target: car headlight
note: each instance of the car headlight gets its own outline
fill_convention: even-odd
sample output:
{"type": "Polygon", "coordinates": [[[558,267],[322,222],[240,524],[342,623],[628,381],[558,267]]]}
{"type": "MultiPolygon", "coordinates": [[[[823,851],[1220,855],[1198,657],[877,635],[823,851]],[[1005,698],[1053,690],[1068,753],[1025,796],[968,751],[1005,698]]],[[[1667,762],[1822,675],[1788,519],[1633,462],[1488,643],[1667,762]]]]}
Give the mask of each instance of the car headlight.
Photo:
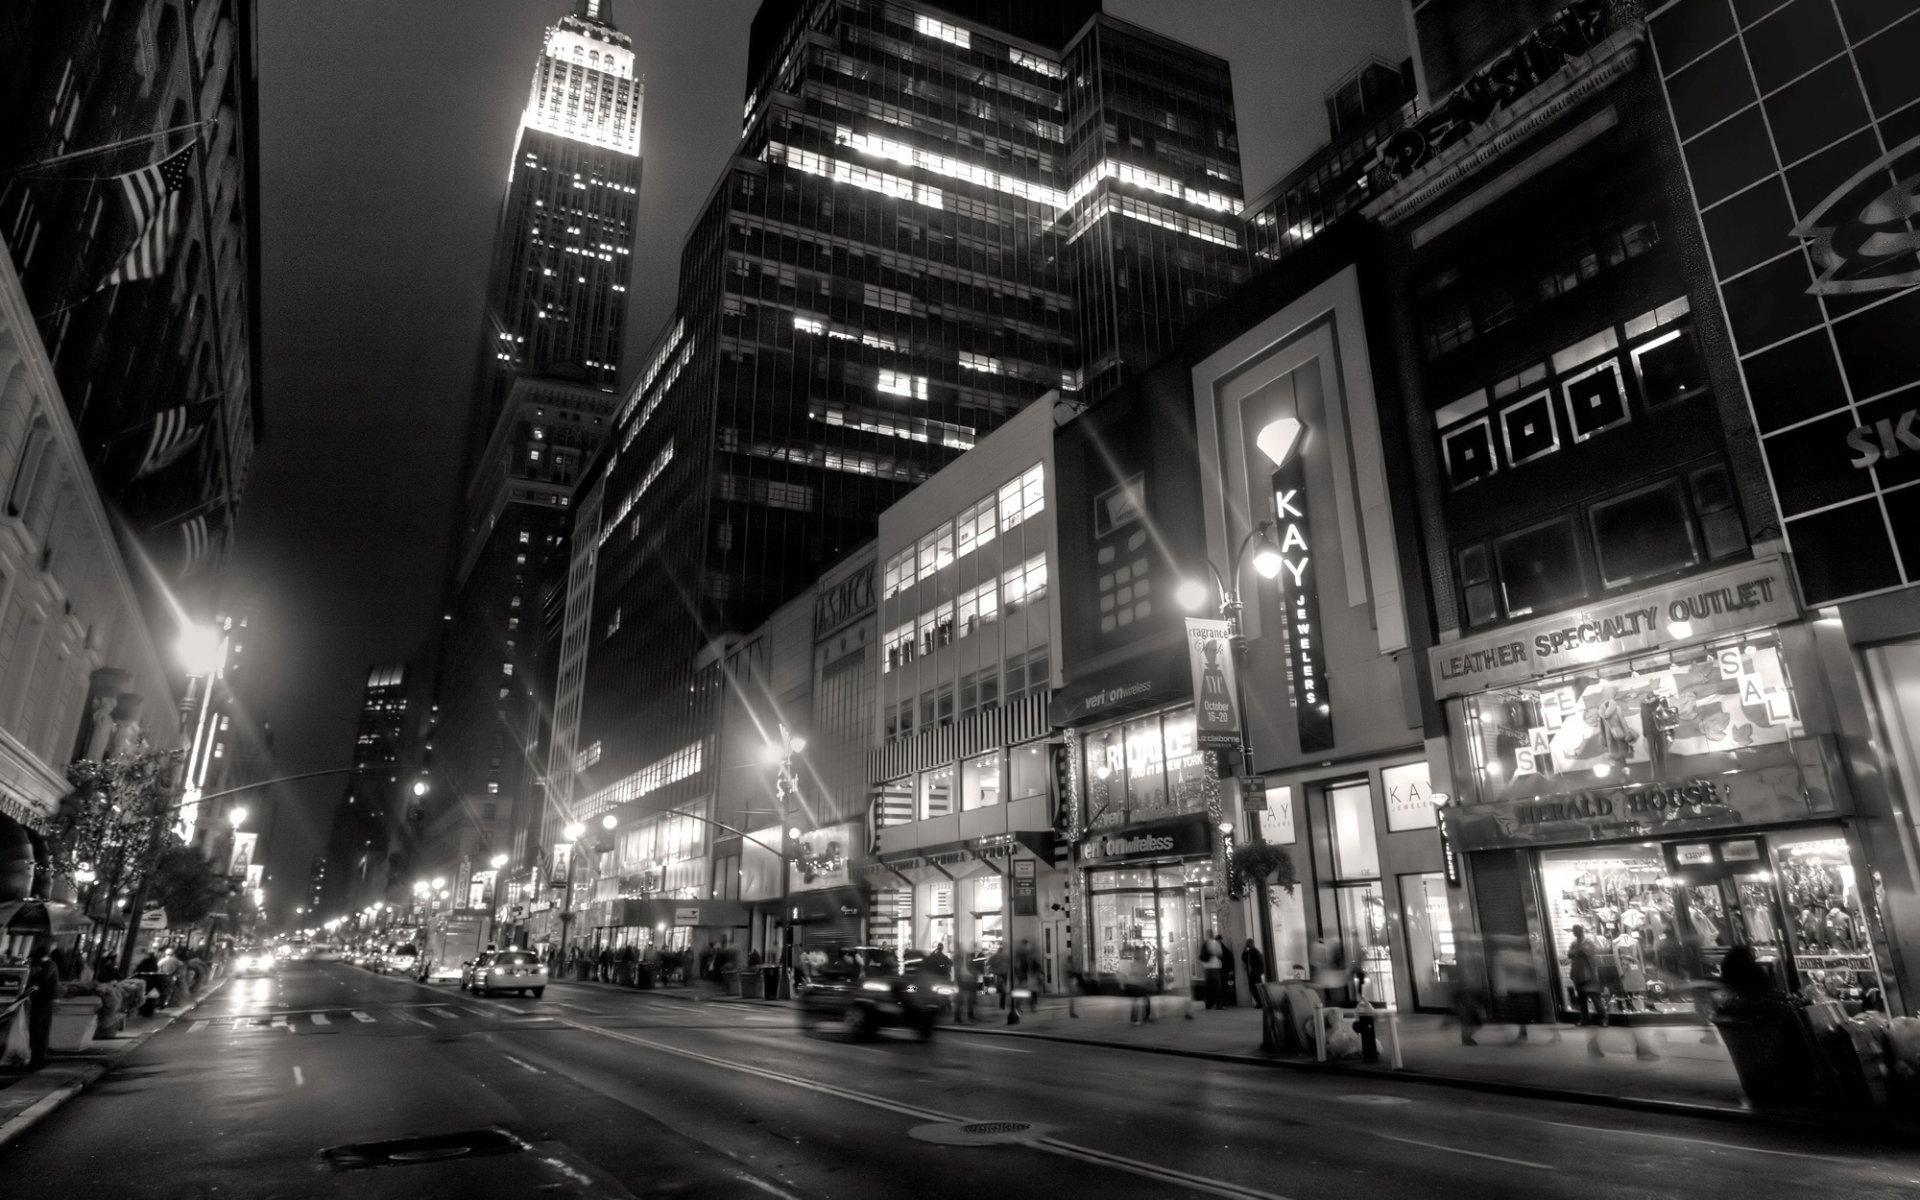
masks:
{"type": "Polygon", "coordinates": [[[889,985],[883,982],[869,980],[862,983],[862,989],[867,991],[880,992],[889,992],[891,989],[889,985]]]}
{"type": "Polygon", "coordinates": [[[491,973],[496,975],[505,973],[505,969],[500,967],[495,967],[491,969],[491,973]]]}
{"type": "Polygon", "coordinates": [[[952,985],[937,985],[932,989],[936,994],[945,995],[952,995],[957,993],[957,988],[952,985]]]}

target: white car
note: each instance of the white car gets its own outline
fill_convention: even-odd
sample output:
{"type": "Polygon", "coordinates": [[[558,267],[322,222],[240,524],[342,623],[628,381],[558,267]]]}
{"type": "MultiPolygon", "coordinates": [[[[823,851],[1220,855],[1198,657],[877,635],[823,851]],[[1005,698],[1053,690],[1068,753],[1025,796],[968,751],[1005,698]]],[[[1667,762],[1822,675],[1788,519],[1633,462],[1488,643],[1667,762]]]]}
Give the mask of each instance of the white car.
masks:
{"type": "Polygon", "coordinates": [[[270,974],[273,966],[273,957],[268,953],[253,951],[239,953],[234,959],[232,971],[234,978],[263,977],[270,974]]]}

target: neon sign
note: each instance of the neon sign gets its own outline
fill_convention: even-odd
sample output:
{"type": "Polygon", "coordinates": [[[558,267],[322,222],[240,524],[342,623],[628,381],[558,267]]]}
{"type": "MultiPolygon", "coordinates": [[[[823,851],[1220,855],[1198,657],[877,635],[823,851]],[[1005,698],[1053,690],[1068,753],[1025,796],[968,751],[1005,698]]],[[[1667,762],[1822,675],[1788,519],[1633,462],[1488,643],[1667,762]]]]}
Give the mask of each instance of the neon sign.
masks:
{"type": "Polygon", "coordinates": [[[1282,568],[1279,575],[1285,612],[1284,625],[1288,656],[1288,675],[1302,753],[1327,751],[1335,745],[1307,505],[1308,497],[1303,463],[1297,455],[1274,474],[1274,505],[1281,534],[1279,544],[1282,568]]]}

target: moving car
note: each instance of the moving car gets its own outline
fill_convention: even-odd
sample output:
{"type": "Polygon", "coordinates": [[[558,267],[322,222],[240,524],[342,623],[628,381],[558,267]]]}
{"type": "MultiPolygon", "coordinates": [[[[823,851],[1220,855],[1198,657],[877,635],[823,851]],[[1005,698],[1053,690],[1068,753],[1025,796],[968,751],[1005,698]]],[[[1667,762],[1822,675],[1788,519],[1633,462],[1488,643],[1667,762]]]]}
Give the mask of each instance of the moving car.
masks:
{"type": "Polygon", "coordinates": [[[815,973],[799,990],[797,997],[802,1027],[824,1020],[836,1022],[848,1038],[859,1040],[872,1036],[883,1027],[909,1028],[922,1040],[929,1039],[946,998],[922,986],[922,982],[902,973],[890,950],[876,947],[856,947],[838,952],[840,956],[815,973]]]}
{"type": "Polygon", "coordinates": [[[233,960],[232,974],[234,978],[262,977],[270,974],[273,966],[273,957],[268,953],[250,949],[237,954],[233,960]]]}
{"type": "Polygon", "coordinates": [[[548,979],[547,969],[538,956],[529,951],[508,950],[481,954],[470,963],[461,986],[477,995],[487,996],[504,991],[522,992],[538,999],[543,995],[548,979]]]}

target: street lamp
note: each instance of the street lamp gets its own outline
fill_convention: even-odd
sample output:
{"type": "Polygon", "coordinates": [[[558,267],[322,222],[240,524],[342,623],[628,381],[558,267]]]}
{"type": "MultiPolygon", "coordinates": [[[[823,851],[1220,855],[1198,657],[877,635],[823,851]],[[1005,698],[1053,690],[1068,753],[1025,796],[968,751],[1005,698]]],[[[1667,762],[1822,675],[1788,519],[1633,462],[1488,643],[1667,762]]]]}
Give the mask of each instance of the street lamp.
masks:
{"type": "Polygon", "coordinates": [[[586,831],[585,823],[575,820],[566,824],[561,831],[564,844],[568,847],[561,919],[561,940],[563,952],[572,947],[571,933],[573,885],[577,853],[577,844],[586,831]]]}
{"type": "MultiPolygon", "coordinates": [[[[1219,614],[1229,622],[1229,644],[1234,667],[1235,704],[1239,714],[1239,774],[1242,779],[1253,779],[1255,770],[1245,696],[1247,641],[1243,626],[1244,604],[1238,585],[1249,561],[1262,579],[1277,579],[1284,565],[1283,555],[1270,536],[1277,523],[1269,517],[1255,524],[1243,538],[1231,563],[1231,572],[1224,575],[1210,559],[1203,559],[1219,590],[1219,614]]],[[[1287,465],[1302,444],[1308,428],[1298,417],[1279,417],[1264,426],[1254,440],[1276,471],[1287,465]]],[[[1204,607],[1208,596],[1204,582],[1188,579],[1179,585],[1175,596],[1184,608],[1194,612],[1204,607]]],[[[1258,906],[1258,920],[1269,973],[1276,963],[1270,914],[1263,903],[1258,906]]],[[[1232,824],[1222,819],[1219,825],[1223,850],[1232,832],[1232,824]]],[[[1216,867],[1224,884],[1228,866],[1223,857],[1216,867]]],[[[1263,840],[1257,823],[1250,825],[1252,840],[1263,840]]]]}
{"type": "Polygon", "coordinates": [[[236,831],[244,824],[249,814],[248,809],[244,806],[236,806],[228,812],[228,820],[236,831]]]}

